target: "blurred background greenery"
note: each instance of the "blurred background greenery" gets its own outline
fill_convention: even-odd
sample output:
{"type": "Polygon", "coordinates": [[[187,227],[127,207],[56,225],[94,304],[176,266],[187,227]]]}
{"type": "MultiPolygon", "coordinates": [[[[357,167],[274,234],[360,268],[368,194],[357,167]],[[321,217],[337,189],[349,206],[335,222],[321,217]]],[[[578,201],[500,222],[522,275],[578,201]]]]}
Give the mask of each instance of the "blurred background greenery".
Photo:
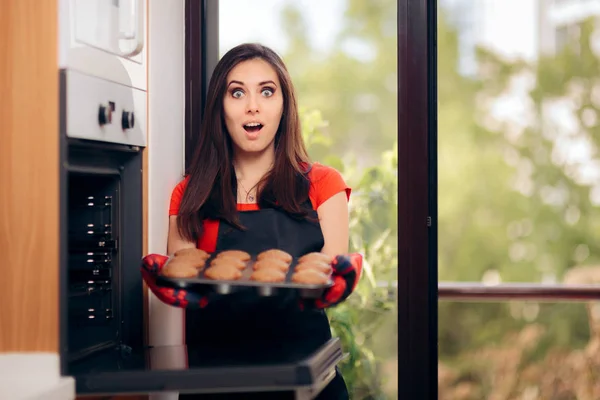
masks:
{"type": "MultiPolygon", "coordinates": [[[[438,27],[439,279],[443,281],[570,283],[600,283],[600,162],[598,158],[600,93],[600,33],[597,14],[573,13],[573,3],[600,4],[590,0],[440,0],[438,27]],[[564,4],[571,20],[556,21],[564,4]],[[513,50],[528,45],[526,52],[513,50]]],[[[221,52],[241,42],[259,41],[280,51],[291,71],[299,96],[304,135],[313,159],[338,168],[354,190],[351,202],[351,250],[362,252],[368,262],[356,293],[346,303],[328,311],[335,334],[341,337],[350,356],[342,366],[354,400],[397,399],[397,317],[395,283],[398,277],[397,242],[397,8],[395,0],[295,0],[264,0],[259,3],[240,0],[220,0],[221,52]]],[[[600,396],[600,309],[596,303],[480,302],[439,302],[439,399],[599,400],[600,396]]]]}

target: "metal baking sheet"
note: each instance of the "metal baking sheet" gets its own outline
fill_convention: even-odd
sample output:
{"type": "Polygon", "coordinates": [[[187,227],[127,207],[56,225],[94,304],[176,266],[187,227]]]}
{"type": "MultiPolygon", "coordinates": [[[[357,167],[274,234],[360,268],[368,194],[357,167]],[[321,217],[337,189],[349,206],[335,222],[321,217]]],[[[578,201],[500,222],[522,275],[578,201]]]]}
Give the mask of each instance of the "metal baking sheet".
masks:
{"type": "MultiPolygon", "coordinates": [[[[160,275],[156,280],[159,285],[189,290],[211,290],[223,295],[232,293],[241,288],[255,287],[259,295],[264,296],[272,296],[283,290],[293,290],[298,291],[299,295],[304,298],[318,298],[323,294],[324,290],[332,286],[333,282],[330,277],[328,282],[322,285],[300,284],[291,281],[292,276],[298,263],[298,259],[294,258],[291,263],[284,282],[271,283],[249,280],[253,270],[253,266],[256,260],[256,255],[252,255],[251,259],[242,271],[242,277],[238,280],[216,280],[205,278],[204,273],[212,260],[217,257],[218,253],[213,253],[206,263],[206,267],[199,271],[198,277],[190,278],[173,278],[160,275]]],[[[165,266],[174,258],[171,255],[165,266]]]]}

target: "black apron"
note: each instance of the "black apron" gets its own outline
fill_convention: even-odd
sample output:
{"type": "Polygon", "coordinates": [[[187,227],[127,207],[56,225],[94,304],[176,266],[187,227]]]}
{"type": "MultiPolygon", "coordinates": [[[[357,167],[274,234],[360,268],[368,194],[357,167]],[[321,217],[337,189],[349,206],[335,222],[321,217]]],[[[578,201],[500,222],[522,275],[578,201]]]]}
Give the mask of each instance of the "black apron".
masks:
{"type": "MultiPolygon", "coordinates": [[[[332,337],[329,323],[324,310],[299,310],[297,295],[293,292],[273,297],[259,297],[253,288],[238,291],[210,302],[203,310],[187,310],[186,315],[186,341],[188,345],[211,343],[218,347],[237,346],[259,348],[267,360],[276,354],[278,358],[285,354],[304,350],[307,355],[327,342],[332,337]]],[[[235,249],[257,254],[265,250],[276,248],[287,252],[295,257],[311,252],[318,252],[323,248],[324,240],[316,212],[311,207],[310,220],[293,218],[283,211],[271,208],[254,211],[244,211],[239,213],[241,225],[247,229],[242,231],[222,221],[219,223],[216,251],[235,249]]],[[[180,395],[180,399],[272,399],[284,400],[286,397],[279,393],[245,393],[233,395],[180,395]]],[[[321,400],[347,400],[349,397],[345,383],[338,370],[335,377],[316,399],[321,400]]]]}

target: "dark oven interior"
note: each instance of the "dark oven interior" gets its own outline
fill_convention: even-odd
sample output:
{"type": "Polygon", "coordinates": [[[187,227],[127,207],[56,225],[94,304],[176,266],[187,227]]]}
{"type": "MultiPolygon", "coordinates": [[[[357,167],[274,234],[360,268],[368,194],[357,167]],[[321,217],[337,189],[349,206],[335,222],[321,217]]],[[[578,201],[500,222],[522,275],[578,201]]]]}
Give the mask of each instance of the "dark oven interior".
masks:
{"type": "Polygon", "coordinates": [[[95,350],[118,345],[120,338],[119,323],[120,317],[118,304],[119,300],[120,274],[121,267],[117,248],[119,227],[119,176],[92,175],[74,172],[68,176],[68,274],[68,334],[71,358],[75,358],[95,350]]]}
{"type": "Polygon", "coordinates": [[[142,284],[139,268],[142,250],[142,155],[140,150],[127,146],[68,140],[65,146],[65,159],[63,163],[62,220],[61,260],[63,273],[61,337],[63,354],[63,368],[67,373],[70,365],[98,352],[130,350],[142,344],[142,284]]]}

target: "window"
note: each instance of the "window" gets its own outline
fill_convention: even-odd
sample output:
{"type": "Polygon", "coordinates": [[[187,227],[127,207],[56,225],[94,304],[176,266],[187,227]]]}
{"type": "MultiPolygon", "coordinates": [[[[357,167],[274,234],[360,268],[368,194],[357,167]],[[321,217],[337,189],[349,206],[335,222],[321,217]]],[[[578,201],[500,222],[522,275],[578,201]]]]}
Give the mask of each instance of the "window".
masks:
{"type": "Polygon", "coordinates": [[[597,16],[585,17],[571,25],[554,26],[545,1],[526,2],[532,7],[521,7],[516,0],[478,2],[480,9],[476,75],[461,76],[454,61],[464,56],[458,43],[461,28],[446,17],[452,14],[452,4],[441,5],[438,15],[438,58],[439,268],[440,290],[439,319],[439,387],[444,399],[473,398],[492,398],[501,393],[533,399],[579,398],[580,393],[598,390],[596,380],[577,380],[569,377],[581,376],[599,355],[593,346],[598,340],[596,311],[600,279],[600,233],[596,227],[600,222],[600,160],[597,154],[599,142],[597,114],[600,107],[600,80],[596,67],[600,59],[592,50],[597,16]],[[556,51],[549,54],[540,51],[540,43],[554,40],[556,51]]]}

